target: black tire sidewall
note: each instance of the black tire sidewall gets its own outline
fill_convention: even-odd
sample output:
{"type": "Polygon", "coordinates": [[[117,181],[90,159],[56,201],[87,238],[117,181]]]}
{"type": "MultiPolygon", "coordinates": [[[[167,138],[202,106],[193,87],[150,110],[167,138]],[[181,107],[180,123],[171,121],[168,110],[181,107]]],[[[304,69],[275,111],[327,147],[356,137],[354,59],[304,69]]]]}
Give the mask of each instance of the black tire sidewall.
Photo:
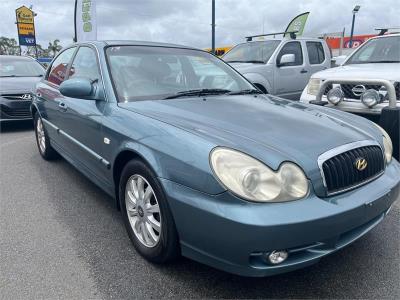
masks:
{"type": "Polygon", "coordinates": [[[157,263],[162,263],[170,261],[176,258],[180,252],[178,238],[174,221],[162,187],[153,172],[146,164],[139,160],[132,160],[127,163],[122,172],[119,184],[119,198],[121,210],[126,228],[129,236],[136,250],[149,261],[157,263]],[[157,199],[160,208],[161,218],[161,232],[160,239],[157,245],[151,248],[144,246],[135,235],[132,229],[128,218],[125,201],[125,194],[126,184],[129,178],[135,174],[140,175],[146,179],[152,187],[157,199]]]}

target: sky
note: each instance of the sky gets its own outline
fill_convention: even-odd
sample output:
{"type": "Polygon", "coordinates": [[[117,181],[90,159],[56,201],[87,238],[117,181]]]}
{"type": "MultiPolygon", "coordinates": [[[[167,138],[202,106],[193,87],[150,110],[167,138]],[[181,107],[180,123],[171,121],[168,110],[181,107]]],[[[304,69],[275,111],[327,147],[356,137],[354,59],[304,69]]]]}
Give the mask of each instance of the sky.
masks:
{"type": "MultiPolygon", "coordinates": [[[[314,36],[329,32],[337,32],[346,28],[346,35],[350,33],[353,6],[357,4],[362,6],[356,17],[355,34],[363,34],[374,33],[374,28],[381,27],[400,27],[400,6],[397,0],[340,0],[328,1],[306,0],[216,0],[216,46],[222,46],[233,45],[243,41],[245,36],[271,32],[284,31],[289,21],[298,14],[307,11],[311,11],[305,29],[303,36],[314,36]]],[[[202,48],[211,47],[211,0],[94,0],[97,4],[98,39],[125,39],[175,43],[202,48]]],[[[58,38],[63,46],[71,44],[74,32],[73,24],[74,6],[74,0],[0,0],[0,36],[4,36],[17,38],[15,19],[15,9],[23,5],[28,6],[33,5],[33,9],[37,14],[35,21],[37,43],[47,47],[49,41],[58,38]]]]}

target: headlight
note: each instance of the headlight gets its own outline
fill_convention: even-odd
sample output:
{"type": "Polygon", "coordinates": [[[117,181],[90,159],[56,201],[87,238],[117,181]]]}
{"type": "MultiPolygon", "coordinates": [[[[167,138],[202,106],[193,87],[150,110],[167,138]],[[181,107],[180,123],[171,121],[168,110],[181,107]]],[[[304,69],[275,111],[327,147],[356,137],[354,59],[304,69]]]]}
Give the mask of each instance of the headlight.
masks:
{"type": "Polygon", "coordinates": [[[370,108],[374,107],[376,105],[380,102],[380,96],[379,92],[373,89],[368,89],[368,90],[364,92],[361,96],[361,100],[363,104],[370,108]]]}
{"type": "Polygon", "coordinates": [[[332,89],[327,93],[327,97],[328,101],[334,105],[336,105],[340,103],[344,98],[344,94],[340,87],[336,87],[332,89]]]}
{"type": "Polygon", "coordinates": [[[378,125],[374,123],[380,130],[383,136],[383,140],[384,150],[386,162],[387,164],[391,162],[392,159],[393,147],[392,141],[390,137],[386,131],[381,127],[378,125]]]}
{"type": "Polygon", "coordinates": [[[321,79],[311,78],[309,81],[307,89],[307,93],[311,95],[317,95],[318,92],[321,84],[321,79]]]}
{"type": "Polygon", "coordinates": [[[276,172],[257,160],[245,154],[235,150],[225,148],[217,147],[210,153],[210,164],[216,176],[226,188],[238,196],[251,201],[264,202],[279,202],[295,200],[305,197],[308,193],[308,182],[302,170],[296,164],[288,162],[283,163],[276,172]]]}

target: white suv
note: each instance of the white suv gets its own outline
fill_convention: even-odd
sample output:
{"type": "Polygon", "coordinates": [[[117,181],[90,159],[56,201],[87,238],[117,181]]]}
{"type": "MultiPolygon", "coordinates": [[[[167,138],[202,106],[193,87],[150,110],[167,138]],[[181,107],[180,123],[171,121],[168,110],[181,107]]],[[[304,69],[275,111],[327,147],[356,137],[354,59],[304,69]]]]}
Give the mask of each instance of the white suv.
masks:
{"type": "MultiPolygon", "coordinates": [[[[329,84],[323,94],[320,104],[346,111],[363,114],[381,114],[382,108],[389,105],[389,95],[387,89],[384,85],[374,84],[369,84],[368,81],[373,80],[387,80],[394,85],[396,97],[396,105],[400,107],[400,34],[392,34],[374,37],[370,39],[355,51],[338,67],[318,72],[312,75],[308,84],[303,91],[300,101],[307,103],[316,99],[318,93],[323,82],[327,80],[347,80],[358,81],[354,83],[329,84]],[[376,91],[379,97],[375,98],[367,97],[363,96],[366,91],[371,89],[376,91]],[[338,88],[336,93],[331,92],[329,100],[327,93],[334,88],[338,88]]],[[[368,94],[371,96],[372,91],[368,94]]]]}

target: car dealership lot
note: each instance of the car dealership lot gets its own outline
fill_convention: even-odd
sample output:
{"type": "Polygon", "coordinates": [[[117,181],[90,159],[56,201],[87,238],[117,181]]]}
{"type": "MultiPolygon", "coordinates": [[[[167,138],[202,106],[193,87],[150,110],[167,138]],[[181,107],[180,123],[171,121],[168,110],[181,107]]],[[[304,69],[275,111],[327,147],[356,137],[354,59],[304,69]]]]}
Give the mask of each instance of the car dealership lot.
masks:
{"type": "Polygon", "coordinates": [[[342,298],[399,298],[400,258],[400,205],[398,200],[387,218],[373,230],[354,244],[324,259],[314,266],[287,274],[259,279],[239,277],[222,272],[183,258],[176,263],[166,266],[158,266],[148,263],[135,252],[126,234],[121,217],[108,196],[62,159],[49,163],[42,160],[37,150],[32,129],[29,123],[6,125],[0,135],[0,254],[0,298],[8,299],[27,298],[53,298],[57,297],[86,298],[215,297],[240,298],[272,297],[277,298],[315,298],[319,297],[342,298]]]}

